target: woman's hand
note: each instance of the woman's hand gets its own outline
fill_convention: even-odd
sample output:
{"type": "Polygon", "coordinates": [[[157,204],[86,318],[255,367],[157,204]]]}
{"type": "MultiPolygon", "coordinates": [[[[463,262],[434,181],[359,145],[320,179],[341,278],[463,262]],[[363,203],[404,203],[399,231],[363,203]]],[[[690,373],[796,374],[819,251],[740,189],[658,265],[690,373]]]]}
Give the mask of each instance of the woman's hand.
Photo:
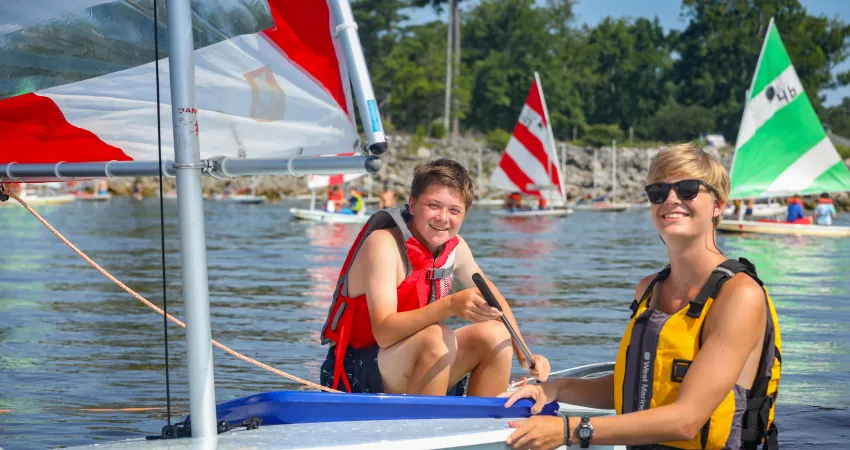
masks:
{"type": "Polygon", "coordinates": [[[475,323],[480,323],[499,318],[502,314],[502,312],[488,304],[481,295],[480,291],[476,288],[468,288],[450,295],[447,299],[449,302],[449,308],[452,316],[456,316],[475,323]]]}
{"type": "Polygon", "coordinates": [[[540,355],[531,355],[534,362],[534,366],[532,369],[526,359],[522,358],[519,362],[520,367],[524,369],[529,370],[531,375],[540,382],[546,382],[551,370],[548,359],[540,355]]]}
{"type": "Polygon", "coordinates": [[[517,401],[524,398],[529,398],[535,402],[531,409],[531,414],[539,414],[545,405],[557,400],[558,388],[554,382],[549,382],[540,384],[526,385],[517,390],[512,393],[504,393],[499,395],[499,397],[509,397],[505,405],[506,408],[511,406],[517,401]]]}
{"type": "Polygon", "coordinates": [[[530,418],[513,422],[509,422],[509,426],[517,429],[506,439],[506,444],[517,450],[551,450],[565,444],[564,427],[564,418],[553,416],[535,416],[530,418]]]}

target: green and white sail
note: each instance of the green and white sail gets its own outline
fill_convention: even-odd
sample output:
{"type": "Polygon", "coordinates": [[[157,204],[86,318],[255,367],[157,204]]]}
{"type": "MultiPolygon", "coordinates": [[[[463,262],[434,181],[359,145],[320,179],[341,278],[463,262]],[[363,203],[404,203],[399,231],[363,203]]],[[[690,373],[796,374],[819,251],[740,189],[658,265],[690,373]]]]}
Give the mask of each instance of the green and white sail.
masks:
{"type": "Polygon", "coordinates": [[[786,51],[777,28],[771,19],[750,89],[738,135],[731,173],[731,198],[776,197],[797,194],[850,191],[850,173],[828,137],[807,96],[786,51]]]}

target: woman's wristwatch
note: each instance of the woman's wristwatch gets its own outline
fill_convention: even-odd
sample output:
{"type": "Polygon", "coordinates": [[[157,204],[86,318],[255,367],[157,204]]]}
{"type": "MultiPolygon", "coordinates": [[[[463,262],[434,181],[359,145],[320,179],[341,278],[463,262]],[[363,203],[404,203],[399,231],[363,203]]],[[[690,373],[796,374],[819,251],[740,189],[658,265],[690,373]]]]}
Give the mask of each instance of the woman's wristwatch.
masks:
{"type": "Polygon", "coordinates": [[[581,421],[578,427],[576,432],[580,441],[580,448],[589,448],[589,442],[593,436],[593,427],[588,416],[582,416],[581,421]]]}

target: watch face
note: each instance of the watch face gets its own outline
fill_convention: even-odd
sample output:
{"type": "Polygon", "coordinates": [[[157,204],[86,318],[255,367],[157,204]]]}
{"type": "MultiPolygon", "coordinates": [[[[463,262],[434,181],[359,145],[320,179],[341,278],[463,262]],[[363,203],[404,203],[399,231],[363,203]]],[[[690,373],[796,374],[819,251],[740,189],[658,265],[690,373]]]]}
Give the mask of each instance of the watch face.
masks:
{"type": "Polygon", "coordinates": [[[583,439],[589,438],[592,431],[586,428],[580,428],[578,434],[579,432],[579,437],[583,439]]]}

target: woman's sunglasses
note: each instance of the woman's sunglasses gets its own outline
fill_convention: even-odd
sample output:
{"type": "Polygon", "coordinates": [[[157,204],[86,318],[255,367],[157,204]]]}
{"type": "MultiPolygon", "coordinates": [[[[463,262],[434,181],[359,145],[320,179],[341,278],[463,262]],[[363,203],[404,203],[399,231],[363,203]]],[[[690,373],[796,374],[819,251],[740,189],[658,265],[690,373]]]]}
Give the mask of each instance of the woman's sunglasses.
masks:
{"type": "Polygon", "coordinates": [[[700,180],[688,179],[690,180],[682,180],[675,183],[655,183],[645,186],[645,190],[649,201],[653,204],[663,204],[668,197],[671,189],[675,191],[680,200],[693,200],[699,194],[700,186],[704,186],[710,191],[714,193],[716,197],[719,197],[718,191],[708,183],[700,180]]]}

